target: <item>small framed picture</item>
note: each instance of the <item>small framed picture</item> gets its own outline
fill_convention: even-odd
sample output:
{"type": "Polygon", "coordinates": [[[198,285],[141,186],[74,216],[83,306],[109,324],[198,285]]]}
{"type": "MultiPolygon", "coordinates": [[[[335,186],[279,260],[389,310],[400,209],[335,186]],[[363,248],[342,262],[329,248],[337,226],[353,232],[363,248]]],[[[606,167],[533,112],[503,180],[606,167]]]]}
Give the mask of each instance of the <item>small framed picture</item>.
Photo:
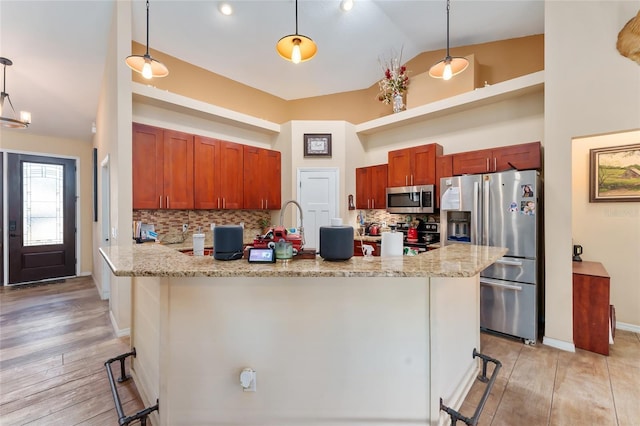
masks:
{"type": "Polygon", "coordinates": [[[318,156],[325,157],[331,157],[331,134],[304,134],[304,157],[314,157],[318,156]]]}
{"type": "Polygon", "coordinates": [[[590,202],[640,202],[640,143],[631,145],[594,149],[590,149],[590,202]]]}

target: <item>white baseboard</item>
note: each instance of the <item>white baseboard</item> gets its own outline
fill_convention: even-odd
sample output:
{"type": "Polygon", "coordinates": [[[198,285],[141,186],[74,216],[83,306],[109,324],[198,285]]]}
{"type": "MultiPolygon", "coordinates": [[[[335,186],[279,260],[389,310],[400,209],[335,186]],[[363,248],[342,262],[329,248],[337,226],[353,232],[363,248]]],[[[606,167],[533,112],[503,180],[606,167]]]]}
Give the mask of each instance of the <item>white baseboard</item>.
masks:
{"type": "Polygon", "coordinates": [[[119,329],[116,321],[114,317],[112,312],[110,310],[109,314],[112,326],[117,336],[117,337],[121,337],[130,336],[130,332],[131,332],[130,328],[120,329],[119,329]]]}
{"type": "Polygon", "coordinates": [[[623,322],[616,321],[616,329],[628,331],[640,334],[640,325],[636,325],[625,323],[621,323],[623,322]]]}
{"type": "Polygon", "coordinates": [[[575,347],[574,343],[566,342],[561,340],[555,339],[545,336],[544,335],[542,343],[545,345],[553,347],[562,350],[570,352],[575,352],[575,347]]]}

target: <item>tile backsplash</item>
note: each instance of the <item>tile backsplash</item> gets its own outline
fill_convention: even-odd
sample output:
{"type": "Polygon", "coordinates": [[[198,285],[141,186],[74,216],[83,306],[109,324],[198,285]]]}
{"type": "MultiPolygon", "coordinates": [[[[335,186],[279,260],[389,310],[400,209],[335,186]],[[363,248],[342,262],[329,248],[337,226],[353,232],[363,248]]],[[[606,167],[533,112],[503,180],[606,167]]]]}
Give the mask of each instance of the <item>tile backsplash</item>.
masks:
{"type": "Polygon", "coordinates": [[[160,240],[167,239],[171,240],[183,235],[182,230],[182,224],[188,224],[188,230],[186,234],[191,234],[197,231],[199,227],[206,233],[211,230],[210,226],[213,222],[217,225],[227,225],[244,223],[245,235],[254,235],[262,232],[261,219],[271,222],[271,212],[266,210],[133,210],[133,221],[141,221],[144,223],[153,224],[160,240]]]}

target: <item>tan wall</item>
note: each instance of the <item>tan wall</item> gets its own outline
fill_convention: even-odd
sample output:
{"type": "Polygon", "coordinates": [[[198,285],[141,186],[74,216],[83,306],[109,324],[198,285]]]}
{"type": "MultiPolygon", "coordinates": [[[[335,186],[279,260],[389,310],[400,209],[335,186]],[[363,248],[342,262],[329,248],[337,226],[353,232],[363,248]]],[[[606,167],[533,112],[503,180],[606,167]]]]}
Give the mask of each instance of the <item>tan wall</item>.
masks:
{"type": "Polygon", "coordinates": [[[640,141],[640,131],[636,131],[574,139],[572,145],[572,231],[573,243],[582,245],[584,250],[582,257],[583,261],[594,261],[601,262],[611,277],[611,288],[610,292],[611,302],[616,307],[617,321],[621,323],[640,325],[640,289],[638,285],[640,277],[640,202],[609,202],[589,203],[589,149],[634,144],[640,141]]]}
{"type": "MultiPolygon", "coordinates": [[[[378,87],[377,81],[366,89],[303,99],[287,101],[205,70],[158,51],[151,50],[153,56],[167,65],[171,73],[165,78],[153,80],[153,84],[158,88],[278,123],[283,123],[290,120],[343,120],[355,124],[391,114],[391,106],[377,101],[378,87]]],[[[474,55],[479,67],[478,78],[481,86],[486,82],[493,84],[544,69],[544,34],[450,49],[451,54],[461,56],[474,55]]],[[[445,51],[440,51],[424,52],[406,62],[411,76],[426,72],[435,63],[444,57],[445,51]]],[[[145,47],[133,41],[131,50],[139,55],[144,53],[145,47]]],[[[133,81],[150,84],[137,73],[132,72],[133,81]]],[[[440,81],[443,85],[448,82],[440,81]]]]}
{"type": "Polygon", "coordinates": [[[80,246],[76,248],[79,261],[79,274],[91,274],[93,264],[91,251],[93,235],[92,229],[93,219],[93,183],[92,160],[92,145],[82,141],[56,138],[33,134],[28,130],[0,130],[0,149],[23,153],[31,153],[52,156],[57,156],[77,158],[77,164],[78,170],[77,174],[79,202],[79,215],[77,219],[79,226],[80,246]]]}

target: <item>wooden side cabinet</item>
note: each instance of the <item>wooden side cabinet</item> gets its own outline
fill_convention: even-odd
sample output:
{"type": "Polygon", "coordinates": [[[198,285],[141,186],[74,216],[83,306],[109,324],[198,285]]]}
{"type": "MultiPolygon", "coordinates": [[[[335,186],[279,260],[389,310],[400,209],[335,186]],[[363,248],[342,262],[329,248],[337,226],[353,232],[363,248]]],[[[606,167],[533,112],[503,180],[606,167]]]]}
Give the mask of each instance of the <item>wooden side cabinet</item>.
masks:
{"type": "Polygon", "coordinates": [[[573,334],[575,347],[605,355],[609,355],[609,336],[613,334],[615,327],[614,309],[610,304],[610,278],[604,266],[598,262],[582,261],[584,262],[573,262],[573,334]]]}

